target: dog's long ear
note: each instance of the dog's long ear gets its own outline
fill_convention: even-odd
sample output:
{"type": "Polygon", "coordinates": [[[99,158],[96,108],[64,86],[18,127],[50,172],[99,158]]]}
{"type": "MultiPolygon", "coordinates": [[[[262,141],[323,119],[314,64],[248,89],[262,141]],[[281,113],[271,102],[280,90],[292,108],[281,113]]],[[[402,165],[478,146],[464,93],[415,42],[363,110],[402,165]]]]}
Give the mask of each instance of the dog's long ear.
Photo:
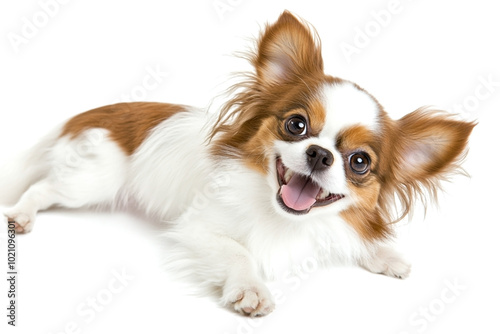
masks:
{"type": "Polygon", "coordinates": [[[261,84],[268,85],[283,84],[281,83],[298,81],[304,73],[313,74],[319,71],[323,72],[323,62],[321,54],[319,38],[311,33],[311,29],[301,22],[293,15],[289,12],[285,11],[274,24],[266,26],[265,30],[262,34],[258,43],[257,53],[253,61],[257,73],[257,77],[261,84]]]}
{"type": "Polygon", "coordinates": [[[443,112],[424,109],[418,109],[393,123],[392,134],[389,138],[390,142],[385,143],[382,154],[385,158],[385,169],[389,171],[386,178],[390,190],[398,195],[402,203],[402,217],[409,213],[415,197],[428,191],[434,196],[441,180],[460,169],[459,165],[466,152],[467,141],[476,123],[460,121],[443,112]]]}
{"type": "MultiPolygon", "coordinates": [[[[276,113],[282,112],[284,108],[273,105],[278,102],[288,107],[293,104],[292,96],[283,96],[287,93],[300,88],[311,90],[315,82],[319,84],[324,75],[319,39],[309,26],[302,22],[286,10],[275,23],[266,26],[257,43],[257,49],[246,55],[251,62],[255,69],[255,73],[247,73],[246,79],[233,85],[228,91],[234,95],[221,109],[216,123],[209,137],[209,141],[219,135],[214,145],[214,154],[224,156],[240,156],[243,152],[246,158],[253,157],[254,167],[264,173],[268,163],[262,160],[266,157],[259,148],[257,151],[254,147],[260,147],[257,140],[252,145],[248,144],[261,129],[269,139],[275,134],[261,125],[276,127],[273,123],[265,123],[266,119],[276,120],[276,113]]],[[[302,95],[299,102],[305,103],[302,95]]]]}

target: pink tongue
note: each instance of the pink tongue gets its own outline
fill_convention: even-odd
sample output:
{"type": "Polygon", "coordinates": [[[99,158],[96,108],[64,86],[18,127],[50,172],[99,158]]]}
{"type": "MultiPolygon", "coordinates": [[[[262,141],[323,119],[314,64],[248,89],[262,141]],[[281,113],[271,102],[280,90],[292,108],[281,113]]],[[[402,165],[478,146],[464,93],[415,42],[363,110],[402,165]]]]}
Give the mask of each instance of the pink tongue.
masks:
{"type": "Polygon", "coordinates": [[[288,184],[282,186],[282,198],[286,206],[292,209],[297,211],[301,211],[309,209],[316,201],[316,197],[320,191],[320,187],[312,182],[308,177],[297,174],[294,174],[291,178],[288,184]]]}

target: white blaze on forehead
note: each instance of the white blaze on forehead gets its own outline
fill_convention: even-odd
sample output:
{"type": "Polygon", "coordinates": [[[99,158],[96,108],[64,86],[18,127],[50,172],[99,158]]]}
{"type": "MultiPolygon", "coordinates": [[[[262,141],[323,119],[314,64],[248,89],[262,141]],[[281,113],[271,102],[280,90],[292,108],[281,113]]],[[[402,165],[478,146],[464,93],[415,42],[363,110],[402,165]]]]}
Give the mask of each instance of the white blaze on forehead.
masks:
{"type": "Polygon", "coordinates": [[[340,84],[328,84],[323,87],[322,96],[326,112],[326,119],[324,127],[320,134],[320,137],[325,136],[333,138],[343,129],[356,125],[362,125],[373,131],[377,131],[378,127],[378,121],[379,107],[372,97],[365,92],[359,89],[352,82],[343,82],[340,84]]]}

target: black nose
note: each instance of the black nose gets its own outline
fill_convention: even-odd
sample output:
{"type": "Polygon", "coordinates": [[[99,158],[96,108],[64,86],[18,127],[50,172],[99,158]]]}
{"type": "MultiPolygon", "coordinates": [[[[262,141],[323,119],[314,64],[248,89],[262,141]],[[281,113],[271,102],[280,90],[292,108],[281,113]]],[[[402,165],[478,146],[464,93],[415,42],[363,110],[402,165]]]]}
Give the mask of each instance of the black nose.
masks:
{"type": "Polygon", "coordinates": [[[308,163],[312,171],[320,171],[324,170],[328,168],[332,165],[334,160],[333,156],[331,152],[319,146],[315,145],[311,145],[306,151],[308,163]]]}

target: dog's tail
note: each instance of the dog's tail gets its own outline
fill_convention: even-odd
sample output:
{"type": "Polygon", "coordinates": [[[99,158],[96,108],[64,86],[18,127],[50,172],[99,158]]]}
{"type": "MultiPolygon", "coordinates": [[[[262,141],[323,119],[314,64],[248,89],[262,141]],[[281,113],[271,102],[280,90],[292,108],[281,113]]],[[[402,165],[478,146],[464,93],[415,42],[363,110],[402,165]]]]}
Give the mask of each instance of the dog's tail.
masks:
{"type": "Polygon", "coordinates": [[[16,157],[0,162],[0,205],[13,205],[30,186],[48,175],[50,164],[50,151],[59,136],[61,132],[60,128],[57,128],[41,139],[39,143],[27,150],[18,154],[16,157]]]}

